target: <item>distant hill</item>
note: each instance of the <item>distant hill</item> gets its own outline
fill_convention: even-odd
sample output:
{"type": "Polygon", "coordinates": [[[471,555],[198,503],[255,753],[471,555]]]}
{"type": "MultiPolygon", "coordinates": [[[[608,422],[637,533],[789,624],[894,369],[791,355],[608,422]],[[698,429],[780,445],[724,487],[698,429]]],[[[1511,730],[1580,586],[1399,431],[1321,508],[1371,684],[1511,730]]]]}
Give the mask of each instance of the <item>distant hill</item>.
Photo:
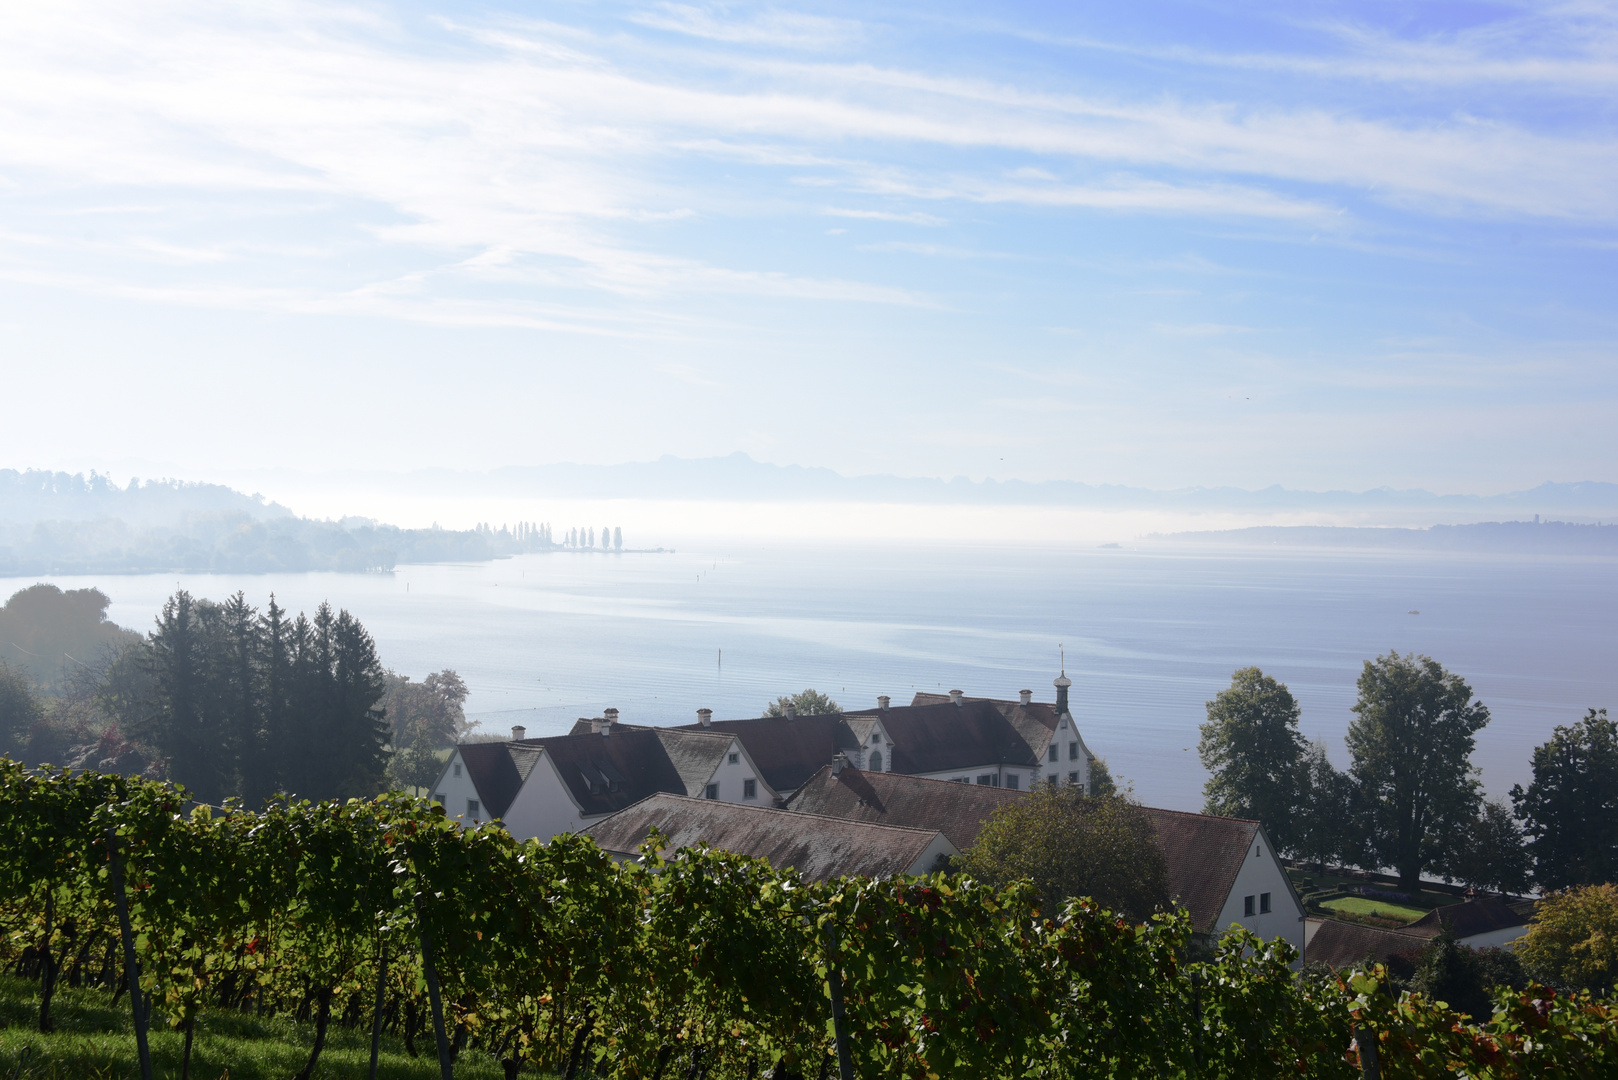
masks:
{"type": "Polygon", "coordinates": [[[1547,483],[1522,491],[1495,495],[1442,495],[1419,489],[1380,488],[1363,491],[1305,491],[1274,486],[1258,490],[1227,487],[1162,490],[1061,480],[1044,481],[911,478],[888,475],[846,476],[827,468],[763,463],[739,452],[723,457],[692,459],[665,456],[653,461],[609,465],[559,464],[507,467],[480,473],[433,469],[404,473],[338,472],[321,477],[322,483],[419,496],[549,497],[575,499],[713,500],[747,502],[853,502],[1066,506],[1100,509],[1138,509],[1201,512],[1387,514],[1453,517],[1556,515],[1577,518],[1618,517],[1618,484],[1599,482],[1547,483]]]}
{"type": "Polygon", "coordinates": [[[1177,533],[1155,539],[1252,547],[1273,546],[1376,550],[1413,550],[1497,553],[1618,555],[1618,524],[1585,524],[1556,521],[1505,521],[1457,525],[1439,525],[1422,529],[1301,526],[1267,526],[1228,530],[1177,533]]]}
{"type": "Polygon", "coordinates": [[[536,527],[517,530],[404,529],[354,517],[335,522],[298,518],[285,508],[219,485],[137,480],[120,489],[101,476],[0,469],[0,576],[176,571],[254,573],[281,571],[388,571],[401,562],[481,561],[525,551],[562,550],[536,527]]]}

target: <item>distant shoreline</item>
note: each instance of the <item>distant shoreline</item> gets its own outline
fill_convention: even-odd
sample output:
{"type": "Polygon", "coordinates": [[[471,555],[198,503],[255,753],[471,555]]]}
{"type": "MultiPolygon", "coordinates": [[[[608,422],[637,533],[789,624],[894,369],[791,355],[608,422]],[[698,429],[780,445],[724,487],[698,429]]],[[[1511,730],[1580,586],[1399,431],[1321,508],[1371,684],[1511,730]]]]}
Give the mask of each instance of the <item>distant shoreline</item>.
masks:
{"type": "Polygon", "coordinates": [[[1350,526],[1257,526],[1234,529],[1151,534],[1146,540],[1174,543],[1193,542],[1249,548],[1273,547],[1509,554],[1577,554],[1618,556],[1618,524],[1588,524],[1557,521],[1507,521],[1417,528],[1350,526]]]}

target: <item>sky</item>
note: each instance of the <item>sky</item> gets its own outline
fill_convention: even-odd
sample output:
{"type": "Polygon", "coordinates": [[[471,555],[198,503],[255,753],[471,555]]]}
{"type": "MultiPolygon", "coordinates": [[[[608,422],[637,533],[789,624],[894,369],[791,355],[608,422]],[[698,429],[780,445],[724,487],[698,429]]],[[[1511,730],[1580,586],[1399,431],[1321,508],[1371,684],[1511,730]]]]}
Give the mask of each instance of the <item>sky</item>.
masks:
{"type": "Polygon", "coordinates": [[[0,465],[223,477],[246,470],[411,470],[723,455],[865,473],[1108,483],[1501,492],[1549,481],[1617,480],[1618,6],[1598,3],[889,4],[149,2],[137,5],[11,4],[0,15],[0,465]]]}

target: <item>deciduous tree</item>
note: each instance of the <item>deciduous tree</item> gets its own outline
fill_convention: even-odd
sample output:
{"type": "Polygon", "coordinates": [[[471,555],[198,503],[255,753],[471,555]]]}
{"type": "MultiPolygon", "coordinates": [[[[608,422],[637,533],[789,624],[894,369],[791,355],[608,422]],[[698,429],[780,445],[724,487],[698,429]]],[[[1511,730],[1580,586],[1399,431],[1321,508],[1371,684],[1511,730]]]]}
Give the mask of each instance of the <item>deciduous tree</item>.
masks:
{"type": "Polygon", "coordinates": [[[24,672],[0,660],[0,755],[7,755],[20,760],[20,754],[32,728],[43,716],[43,710],[30,680],[24,672]]]}
{"type": "Polygon", "coordinates": [[[1285,851],[1295,851],[1299,840],[1298,813],[1307,776],[1306,745],[1298,730],[1299,708],[1286,686],[1253,666],[1235,671],[1231,686],[1206,703],[1208,721],[1201,726],[1200,758],[1211,775],[1205,787],[1205,812],[1213,815],[1251,818],[1261,821],[1274,842],[1285,851]]]}
{"type": "Polygon", "coordinates": [[[1480,789],[1470,762],[1476,732],[1488,723],[1489,711],[1474,699],[1470,685],[1429,657],[1391,652],[1365,664],[1358,682],[1359,698],[1346,736],[1360,816],[1357,826],[1369,846],[1371,857],[1397,869],[1402,889],[1418,889],[1421,874],[1427,867],[1441,864],[1476,817],[1480,789]]]}
{"type": "Polygon", "coordinates": [[[1522,831],[1509,807],[1497,799],[1483,802],[1478,816],[1456,845],[1452,862],[1445,866],[1449,876],[1468,885],[1505,894],[1523,892],[1528,887],[1530,859],[1522,831]]]}
{"type": "Polygon", "coordinates": [[[1515,952],[1531,975],[1563,988],[1588,989],[1597,994],[1611,992],[1618,984],[1618,883],[1581,886],[1545,896],[1537,904],[1535,915],[1526,935],[1517,943],[1515,952]]]}
{"type": "Polygon", "coordinates": [[[1075,787],[1040,783],[1030,794],[996,809],[971,848],[959,860],[960,869],[974,878],[1002,885],[1024,878],[1030,879],[1053,911],[1069,898],[1085,896],[1110,909],[1124,911],[1137,921],[1170,904],[1166,866],[1151,820],[1139,806],[1119,795],[1091,796],[1075,787]]]}
{"type": "Polygon", "coordinates": [[[792,706],[798,715],[817,715],[843,712],[842,707],[827,695],[811,689],[807,689],[798,693],[779,697],[776,701],[767,705],[764,715],[775,717],[785,716],[788,704],[792,706]]]}

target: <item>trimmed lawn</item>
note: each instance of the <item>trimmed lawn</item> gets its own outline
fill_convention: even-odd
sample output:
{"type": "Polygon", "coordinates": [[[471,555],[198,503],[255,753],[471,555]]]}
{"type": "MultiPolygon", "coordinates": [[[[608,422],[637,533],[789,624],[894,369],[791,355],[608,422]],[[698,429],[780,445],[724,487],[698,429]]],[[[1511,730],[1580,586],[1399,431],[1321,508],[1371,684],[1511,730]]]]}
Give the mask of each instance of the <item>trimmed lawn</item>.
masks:
{"type": "MultiPolygon", "coordinates": [[[[56,1032],[42,1036],[35,1028],[38,1007],[37,984],[6,975],[0,978],[0,1078],[26,1080],[138,1080],[140,1070],[126,997],[114,1011],[111,996],[98,990],[59,988],[51,1003],[56,1032]],[[30,1050],[19,1075],[16,1071],[24,1047],[30,1050]]],[[[195,1080],[286,1080],[303,1068],[313,1042],[313,1025],[233,1013],[205,1013],[199,1021],[193,1047],[190,1076],[195,1080]]],[[[369,1065],[369,1030],[347,1030],[334,1023],[328,1030],[326,1045],[314,1075],[322,1080],[366,1077],[369,1065]]],[[[416,1043],[423,1056],[410,1058],[400,1040],[383,1036],[378,1075],[393,1080],[437,1080],[439,1073],[431,1034],[416,1043]]],[[[149,1034],[155,1076],[167,1080],[179,1077],[184,1036],[156,1017],[149,1034]]],[[[457,1080],[498,1080],[504,1076],[501,1067],[488,1053],[464,1052],[454,1066],[457,1080]]]]}
{"type": "Polygon", "coordinates": [[[1398,903],[1357,896],[1333,899],[1322,902],[1320,906],[1325,909],[1358,915],[1376,916],[1407,921],[1413,921],[1427,914],[1427,910],[1406,906],[1398,903]]]}

